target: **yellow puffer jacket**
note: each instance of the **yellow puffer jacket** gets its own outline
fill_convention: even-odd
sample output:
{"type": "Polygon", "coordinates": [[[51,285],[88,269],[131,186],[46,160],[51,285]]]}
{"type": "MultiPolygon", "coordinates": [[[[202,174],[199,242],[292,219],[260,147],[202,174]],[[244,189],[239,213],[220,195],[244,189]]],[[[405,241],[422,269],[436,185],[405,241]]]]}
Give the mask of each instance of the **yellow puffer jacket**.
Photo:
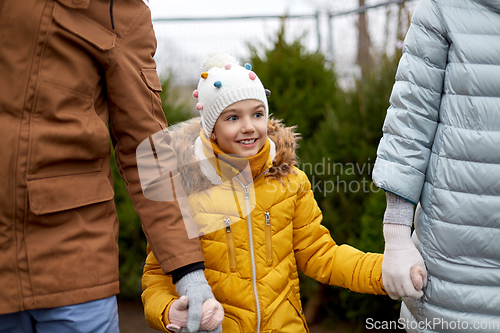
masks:
{"type": "MultiPolygon", "coordinates": [[[[322,283],[344,287],[356,292],[376,294],[385,294],[381,282],[382,255],[362,252],[348,245],[337,245],[325,227],[321,225],[322,214],[314,198],[310,183],[304,173],[292,165],[296,162],[295,152],[296,140],[293,128],[286,128],[277,121],[269,120],[268,136],[276,145],[276,155],[270,172],[254,180],[255,206],[248,218],[239,219],[235,224],[232,216],[225,216],[214,206],[214,200],[197,200],[194,219],[225,222],[226,228],[204,235],[200,239],[205,259],[205,274],[216,299],[224,306],[223,332],[308,332],[300,301],[297,267],[304,273],[322,283]],[[269,176],[279,174],[278,178],[269,176]]],[[[147,322],[153,328],[167,332],[162,319],[177,296],[170,276],[164,275],[153,253],[149,249],[143,276],[143,300],[147,322]]],[[[196,137],[200,127],[196,121],[182,131],[183,140],[194,142],[192,134],[196,137]]],[[[183,171],[193,179],[193,170],[183,171]]],[[[179,156],[182,160],[186,152],[181,152],[179,156]]],[[[193,187],[204,187],[196,183],[193,187]]]]}

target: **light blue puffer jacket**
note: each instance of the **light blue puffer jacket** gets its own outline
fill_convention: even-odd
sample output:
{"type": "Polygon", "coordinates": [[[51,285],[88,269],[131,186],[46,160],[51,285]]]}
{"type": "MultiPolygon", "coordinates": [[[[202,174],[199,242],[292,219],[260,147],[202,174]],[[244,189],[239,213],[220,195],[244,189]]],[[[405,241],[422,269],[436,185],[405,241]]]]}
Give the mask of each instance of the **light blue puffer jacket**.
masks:
{"type": "Polygon", "coordinates": [[[429,283],[421,300],[404,300],[401,313],[408,332],[500,332],[500,0],[421,0],[416,9],[406,38],[383,130],[384,134],[379,146],[378,155],[372,178],[378,186],[418,204],[416,213],[415,226],[421,252],[429,272],[429,283]]]}

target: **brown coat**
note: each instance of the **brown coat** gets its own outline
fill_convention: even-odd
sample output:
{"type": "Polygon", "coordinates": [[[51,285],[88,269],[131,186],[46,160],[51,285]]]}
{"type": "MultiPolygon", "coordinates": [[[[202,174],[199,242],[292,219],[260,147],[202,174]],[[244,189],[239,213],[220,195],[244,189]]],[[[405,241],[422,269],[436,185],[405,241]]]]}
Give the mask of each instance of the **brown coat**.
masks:
{"type": "Polygon", "coordinates": [[[0,177],[0,314],[30,309],[69,305],[107,297],[118,293],[118,222],[113,201],[113,190],[110,169],[110,133],[113,142],[120,171],[143,224],[145,234],[163,270],[167,272],[190,263],[203,261],[198,239],[188,240],[178,204],[148,201],[142,194],[136,164],[135,151],[140,142],[166,126],[158,94],[161,89],[153,56],[156,44],[149,8],[141,1],[115,1],[113,11],[115,30],[111,27],[109,0],[0,0],[0,177]]]}

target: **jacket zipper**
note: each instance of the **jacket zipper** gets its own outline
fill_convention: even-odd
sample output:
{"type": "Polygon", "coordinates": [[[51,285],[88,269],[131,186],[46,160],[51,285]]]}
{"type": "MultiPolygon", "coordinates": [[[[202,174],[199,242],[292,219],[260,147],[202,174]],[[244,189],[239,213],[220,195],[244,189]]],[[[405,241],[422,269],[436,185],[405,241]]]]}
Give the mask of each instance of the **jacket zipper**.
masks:
{"type": "Polygon", "coordinates": [[[243,188],[245,193],[244,197],[247,215],[247,223],[249,235],[249,240],[251,260],[252,274],[252,283],[256,305],[257,322],[256,333],[260,333],[260,325],[261,319],[260,306],[257,289],[256,276],[256,270],[254,248],[253,241],[252,224],[251,219],[249,199],[250,199],[248,187],[263,175],[267,173],[267,170],[262,173],[253,179],[253,181],[247,185],[244,185],[240,179],[236,177],[236,178],[243,188]]]}
{"type": "Polygon", "coordinates": [[[234,240],[231,229],[230,224],[230,219],[226,217],[224,220],[224,222],[226,226],[226,240],[228,248],[228,252],[230,268],[231,271],[234,272],[236,271],[236,262],[235,249],[234,240]]]}
{"type": "Polygon", "coordinates": [[[243,187],[245,192],[245,201],[247,216],[247,222],[249,234],[249,240],[251,260],[252,272],[252,282],[256,304],[257,324],[256,333],[260,333],[260,326],[261,318],[260,307],[257,289],[256,278],[256,270],[254,249],[253,240],[252,226],[250,210],[249,199],[249,193],[248,189],[249,185],[245,185],[238,179],[243,187]]]}
{"type": "Polygon", "coordinates": [[[265,212],[265,226],[266,246],[266,250],[267,258],[266,262],[268,266],[272,266],[272,234],[271,223],[270,214],[269,212],[265,212]]]}

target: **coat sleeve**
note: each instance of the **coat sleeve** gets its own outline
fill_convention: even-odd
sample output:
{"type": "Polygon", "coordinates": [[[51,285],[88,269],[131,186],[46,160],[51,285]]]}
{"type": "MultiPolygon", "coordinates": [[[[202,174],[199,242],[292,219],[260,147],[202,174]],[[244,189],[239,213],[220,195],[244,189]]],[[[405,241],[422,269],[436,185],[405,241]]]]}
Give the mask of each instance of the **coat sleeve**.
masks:
{"type": "MultiPolygon", "coordinates": [[[[189,239],[179,205],[187,205],[187,201],[154,201],[146,199],[143,194],[137,169],[136,150],[140,143],[155,133],[165,129],[167,125],[159,96],[161,87],[153,57],[156,49],[156,40],[148,7],[143,8],[124,37],[117,40],[112,61],[106,69],[105,77],[110,115],[109,127],[115,149],[115,155],[120,173],[125,182],[129,194],[140,217],[145,235],[162,268],[165,273],[189,264],[204,261],[198,238],[189,239]]],[[[174,151],[169,145],[171,137],[166,132],[165,139],[166,147],[162,147],[162,160],[172,165],[162,167],[172,171],[171,176],[175,184],[179,182],[174,151]]]]}
{"type": "MultiPolygon", "coordinates": [[[[141,297],[143,302],[145,318],[149,326],[159,331],[169,332],[166,328],[167,322],[163,322],[163,315],[167,314],[172,304],[178,297],[175,290],[175,287],[170,276],[163,274],[160,266],[156,258],[148,246],[147,250],[148,254],[143,272],[142,283],[143,292],[141,297]]],[[[168,314],[165,319],[168,321],[168,314]]]]}
{"type": "Polygon", "coordinates": [[[328,229],[321,224],[322,214],[314,197],[310,182],[302,171],[296,171],[299,173],[300,185],[293,222],[293,239],[295,256],[299,269],[307,275],[322,283],[347,288],[355,292],[375,294],[385,294],[382,285],[381,277],[382,254],[365,253],[347,245],[337,245],[330,235],[328,229]]]}
{"type": "Polygon", "coordinates": [[[396,194],[416,204],[419,200],[424,183],[426,170],[431,156],[431,150],[439,120],[439,113],[449,46],[439,5],[435,0],[421,0],[413,15],[411,24],[404,42],[403,53],[399,63],[395,82],[390,99],[390,104],[383,127],[383,135],[378,148],[376,161],[373,173],[373,179],[376,185],[385,190],[396,194]]]}

